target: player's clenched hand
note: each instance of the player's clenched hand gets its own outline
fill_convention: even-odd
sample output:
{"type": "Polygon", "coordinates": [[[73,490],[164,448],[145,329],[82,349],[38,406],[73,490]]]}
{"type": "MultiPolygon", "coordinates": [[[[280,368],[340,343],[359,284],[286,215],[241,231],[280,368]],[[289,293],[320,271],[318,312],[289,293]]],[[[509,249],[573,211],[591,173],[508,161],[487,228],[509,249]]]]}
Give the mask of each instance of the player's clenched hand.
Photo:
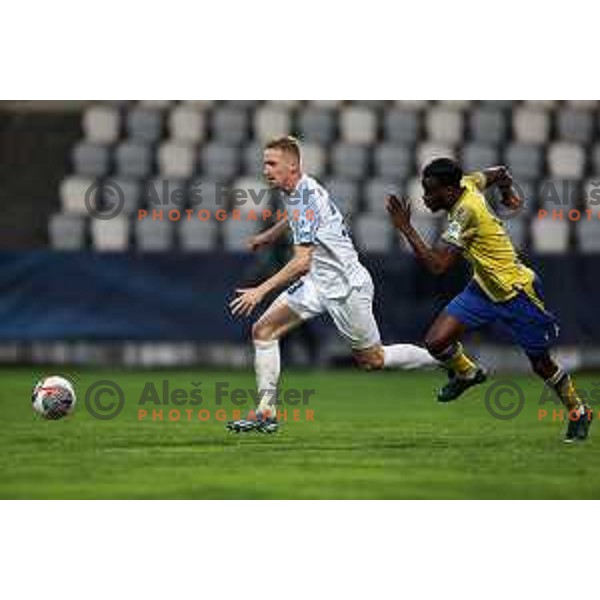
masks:
{"type": "Polygon", "coordinates": [[[411,212],[409,200],[404,199],[400,199],[393,195],[388,195],[386,198],[386,208],[395,228],[403,230],[410,226],[411,212]]]}
{"type": "Polygon", "coordinates": [[[230,303],[230,307],[234,316],[249,316],[257,305],[263,300],[263,294],[259,288],[249,288],[245,289],[237,289],[236,291],[239,295],[230,303]]]}

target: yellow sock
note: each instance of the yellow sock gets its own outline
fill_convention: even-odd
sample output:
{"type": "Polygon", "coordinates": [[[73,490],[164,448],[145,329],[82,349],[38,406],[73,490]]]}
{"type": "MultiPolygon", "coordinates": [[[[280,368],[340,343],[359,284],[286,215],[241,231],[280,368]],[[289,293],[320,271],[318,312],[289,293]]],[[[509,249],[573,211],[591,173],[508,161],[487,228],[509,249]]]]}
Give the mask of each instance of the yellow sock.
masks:
{"type": "Polygon", "coordinates": [[[548,381],[548,382],[555,391],[566,408],[570,411],[582,408],[583,402],[578,394],[571,378],[569,375],[560,370],[548,381]]]}
{"type": "Polygon", "coordinates": [[[455,372],[458,377],[465,378],[469,378],[474,375],[477,369],[477,364],[464,353],[463,345],[459,343],[457,346],[456,350],[452,356],[444,361],[445,366],[455,372]]]}

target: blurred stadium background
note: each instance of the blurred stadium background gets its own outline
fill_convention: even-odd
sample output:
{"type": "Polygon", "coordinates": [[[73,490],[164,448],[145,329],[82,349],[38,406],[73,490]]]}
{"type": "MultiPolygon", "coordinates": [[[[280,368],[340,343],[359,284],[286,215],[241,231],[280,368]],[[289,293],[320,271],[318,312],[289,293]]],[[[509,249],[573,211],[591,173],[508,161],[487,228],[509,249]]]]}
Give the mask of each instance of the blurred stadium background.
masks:
{"type": "MultiPolygon", "coordinates": [[[[273,136],[292,133],[303,141],[305,169],[328,185],[348,219],[356,242],[378,286],[377,312],[385,341],[419,341],[435,313],[466,282],[467,268],[442,278],[432,277],[419,267],[395,236],[384,213],[383,198],[388,191],[402,192],[414,201],[416,227],[432,239],[444,222],[428,213],[420,201],[419,169],[432,158],[449,155],[460,159],[466,171],[500,163],[508,164],[527,202],[524,212],[506,223],[524,259],[542,272],[549,307],[558,313],[562,324],[561,355],[567,367],[600,366],[600,327],[595,305],[600,289],[595,273],[600,244],[600,225],[593,202],[594,220],[569,221],[566,212],[575,208],[584,210],[594,188],[600,185],[600,103],[593,101],[172,101],[34,102],[0,102],[0,188],[2,213],[0,243],[0,361],[4,363],[151,366],[248,366],[252,358],[248,341],[250,322],[232,320],[226,305],[235,288],[266,276],[286,260],[285,244],[257,257],[246,253],[245,239],[265,223],[242,220],[168,220],[168,210],[191,207],[194,190],[201,188],[203,203],[193,208],[220,209],[214,192],[218,183],[229,189],[260,190],[262,143],[273,136]],[[114,202],[114,183],[123,191],[123,212],[111,219],[93,218],[86,207],[85,194],[97,184],[93,199],[99,208],[114,202]],[[564,219],[536,219],[536,210],[541,206],[564,210],[564,219]],[[164,209],[164,220],[137,219],[137,208],[164,209]]],[[[348,352],[333,328],[318,320],[294,334],[285,345],[286,364],[324,366],[348,362],[348,352]]],[[[497,369],[521,370],[527,366],[499,329],[474,336],[473,343],[497,369]]],[[[266,195],[262,206],[246,203],[241,211],[275,206],[276,198],[266,195]]]]}

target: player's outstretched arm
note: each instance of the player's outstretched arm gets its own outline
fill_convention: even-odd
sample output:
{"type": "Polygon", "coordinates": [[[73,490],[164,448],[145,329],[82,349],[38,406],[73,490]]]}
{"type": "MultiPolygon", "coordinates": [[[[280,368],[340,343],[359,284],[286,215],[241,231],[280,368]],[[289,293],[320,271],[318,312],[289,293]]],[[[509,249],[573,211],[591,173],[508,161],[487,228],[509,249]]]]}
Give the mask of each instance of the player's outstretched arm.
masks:
{"type": "Polygon", "coordinates": [[[448,244],[431,247],[423,240],[419,233],[415,230],[410,221],[410,205],[408,201],[404,199],[401,200],[392,195],[386,198],[386,207],[395,228],[399,230],[404,236],[410,245],[418,260],[424,264],[433,274],[442,274],[452,267],[460,256],[460,253],[458,249],[448,244]]]}
{"type": "Polygon", "coordinates": [[[274,225],[268,229],[250,238],[247,243],[249,250],[253,252],[265,247],[272,245],[276,241],[288,230],[288,223],[286,219],[280,220],[274,225]]]}
{"type": "Polygon", "coordinates": [[[314,247],[311,243],[304,245],[294,245],[294,257],[280,270],[256,288],[237,289],[236,291],[239,295],[229,304],[233,315],[249,316],[254,309],[264,298],[269,293],[285,286],[296,279],[308,273],[310,269],[314,247]]]}

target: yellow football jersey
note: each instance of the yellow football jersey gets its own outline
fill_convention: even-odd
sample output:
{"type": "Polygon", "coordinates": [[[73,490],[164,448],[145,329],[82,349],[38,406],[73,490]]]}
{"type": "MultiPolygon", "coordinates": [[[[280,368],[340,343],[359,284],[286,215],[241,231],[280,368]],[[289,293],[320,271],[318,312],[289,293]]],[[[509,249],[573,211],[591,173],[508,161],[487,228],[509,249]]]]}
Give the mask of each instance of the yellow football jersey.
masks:
{"type": "Polygon", "coordinates": [[[533,289],[534,272],[520,262],[508,235],[501,220],[492,214],[481,191],[485,189],[485,177],[483,173],[474,173],[463,177],[461,184],[465,189],[462,195],[449,212],[447,228],[441,237],[444,241],[460,249],[463,256],[472,264],[475,280],[490,299],[496,302],[506,301],[517,295],[521,289],[544,308],[533,289]]]}

